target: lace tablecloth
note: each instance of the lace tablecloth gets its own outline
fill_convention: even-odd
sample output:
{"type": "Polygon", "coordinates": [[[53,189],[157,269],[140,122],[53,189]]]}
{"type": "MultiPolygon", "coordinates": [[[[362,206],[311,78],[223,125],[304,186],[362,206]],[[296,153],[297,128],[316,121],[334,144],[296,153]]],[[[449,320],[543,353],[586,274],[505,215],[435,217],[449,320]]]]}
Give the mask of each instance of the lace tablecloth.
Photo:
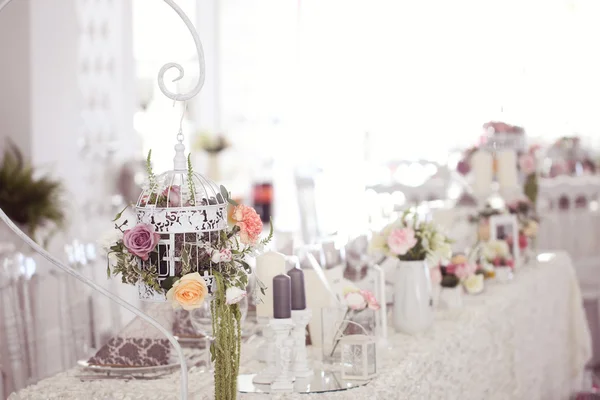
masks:
{"type": "MultiPolygon", "coordinates": [[[[464,308],[456,311],[438,311],[434,326],[426,333],[416,336],[393,334],[379,361],[379,376],[368,385],[348,391],[309,396],[321,399],[500,399],[565,399],[576,389],[585,364],[591,355],[589,331],[585,319],[580,291],[570,259],[565,253],[540,255],[539,261],[518,271],[514,281],[506,284],[489,284],[481,295],[467,297],[464,308]]],[[[29,399],[176,399],[179,395],[179,378],[178,373],[156,380],[134,380],[130,381],[108,380],[80,382],[81,371],[74,369],[42,381],[19,392],[14,398],[22,400],[29,399]]],[[[212,399],[212,379],[209,373],[191,372],[189,376],[190,399],[212,399]]],[[[305,399],[307,394],[256,395],[240,394],[238,399],[305,399]]],[[[253,373],[259,371],[260,365],[251,359],[254,350],[250,346],[245,351],[242,372],[253,373]]]]}

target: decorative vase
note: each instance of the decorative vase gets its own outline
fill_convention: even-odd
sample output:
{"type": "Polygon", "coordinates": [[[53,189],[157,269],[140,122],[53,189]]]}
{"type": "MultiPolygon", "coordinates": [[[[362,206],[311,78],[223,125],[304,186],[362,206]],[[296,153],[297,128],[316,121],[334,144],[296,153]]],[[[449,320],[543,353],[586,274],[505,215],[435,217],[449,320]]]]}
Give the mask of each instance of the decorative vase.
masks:
{"type": "Polygon", "coordinates": [[[418,261],[399,261],[396,270],[396,275],[394,283],[394,299],[393,322],[395,330],[409,334],[415,334],[425,331],[433,323],[433,303],[429,270],[425,260],[418,261]]]}
{"type": "Polygon", "coordinates": [[[441,289],[439,300],[440,308],[447,309],[458,309],[463,307],[463,288],[460,284],[453,288],[445,287],[441,289]]]}

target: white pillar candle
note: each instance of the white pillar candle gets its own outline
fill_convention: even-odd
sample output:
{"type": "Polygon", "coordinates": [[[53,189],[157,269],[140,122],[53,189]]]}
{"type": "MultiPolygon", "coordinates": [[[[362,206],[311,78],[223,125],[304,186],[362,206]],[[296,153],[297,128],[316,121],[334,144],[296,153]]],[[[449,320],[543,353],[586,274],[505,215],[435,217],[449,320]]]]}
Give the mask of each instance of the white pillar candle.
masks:
{"type": "Polygon", "coordinates": [[[489,152],[482,150],[478,150],[471,156],[471,169],[473,172],[474,177],[473,190],[476,195],[487,194],[491,191],[491,186],[493,178],[493,157],[489,152]]]}
{"type": "Polygon", "coordinates": [[[517,157],[515,150],[502,150],[497,153],[497,162],[498,170],[497,174],[499,183],[501,188],[506,189],[513,189],[518,187],[517,157]]]}
{"type": "Polygon", "coordinates": [[[256,309],[257,317],[262,317],[273,318],[273,291],[272,293],[273,278],[280,274],[285,274],[285,258],[282,254],[275,252],[266,252],[256,258],[256,272],[257,278],[261,280],[267,287],[265,293],[262,297],[263,302],[256,305],[256,309]]]}

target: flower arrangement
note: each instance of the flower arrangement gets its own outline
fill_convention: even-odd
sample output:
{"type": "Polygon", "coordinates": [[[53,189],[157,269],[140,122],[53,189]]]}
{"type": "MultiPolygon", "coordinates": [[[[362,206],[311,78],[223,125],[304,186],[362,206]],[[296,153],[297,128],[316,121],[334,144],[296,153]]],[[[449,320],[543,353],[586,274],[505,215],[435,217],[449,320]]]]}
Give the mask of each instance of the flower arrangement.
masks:
{"type": "Polygon", "coordinates": [[[537,236],[539,225],[539,219],[536,212],[534,204],[527,198],[523,199],[518,199],[513,202],[508,204],[507,207],[509,212],[516,215],[519,225],[519,248],[522,250],[526,249],[530,244],[534,242],[537,236]]]}
{"type": "Polygon", "coordinates": [[[482,292],[484,288],[484,276],[478,272],[478,265],[470,260],[464,254],[458,254],[453,256],[448,264],[440,268],[442,277],[440,283],[442,287],[453,288],[461,284],[469,294],[476,294],[482,292]]]}
{"type": "Polygon", "coordinates": [[[484,271],[488,271],[496,267],[507,267],[514,268],[514,261],[510,252],[509,245],[506,241],[498,240],[493,240],[483,244],[482,249],[482,268],[484,271]]]}
{"type": "MultiPolygon", "coordinates": [[[[107,246],[108,259],[107,276],[121,276],[122,282],[134,285],[141,283],[148,289],[164,297],[175,309],[182,308],[189,311],[201,307],[206,300],[210,303],[215,341],[210,345],[211,357],[215,364],[215,399],[233,399],[237,391],[237,376],[241,346],[241,314],[238,302],[245,297],[251,267],[246,258],[256,255],[271,241],[273,234],[273,225],[267,238],[260,240],[263,224],[254,208],[232,201],[228,191],[222,186],[214,196],[198,199],[192,167],[188,157],[187,184],[169,185],[163,190],[152,171],[149,153],[147,162],[150,188],[159,188],[149,194],[142,195],[136,208],[139,223],[131,227],[127,227],[127,221],[119,222],[125,209],[115,217],[116,234],[107,246]],[[188,219],[192,221],[194,217],[207,219],[207,207],[214,211],[218,208],[225,209],[226,203],[233,205],[233,226],[226,226],[222,229],[197,230],[193,233],[165,233],[156,231],[156,226],[161,226],[161,212],[166,212],[165,220],[188,219]],[[171,258],[167,276],[161,274],[161,260],[171,258]],[[140,221],[140,213],[151,209],[152,216],[149,223],[140,221]],[[165,250],[161,250],[161,243],[166,241],[172,244],[165,250]],[[227,201],[222,207],[218,204],[218,200],[227,201]]],[[[226,221],[226,215],[218,214],[219,221],[226,221]]],[[[259,281],[257,285],[264,294],[264,285],[259,281]]]]}
{"type": "Polygon", "coordinates": [[[411,218],[409,215],[410,211],[406,210],[398,220],[388,225],[380,232],[373,235],[370,246],[371,251],[385,254],[390,257],[396,257],[403,261],[415,261],[428,260],[432,265],[436,265],[441,261],[449,259],[452,255],[451,242],[432,222],[419,222],[415,212],[411,218]]]}
{"type": "Polygon", "coordinates": [[[538,181],[538,170],[536,154],[536,148],[532,147],[528,152],[520,155],[518,161],[519,169],[525,178],[524,183],[523,190],[528,199],[535,205],[537,201],[539,188],[538,181]]]}
{"type": "MultiPolygon", "coordinates": [[[[36,239],[36,234],[39,229],[49,227],[55,229],[61,229],[66,218],[60,201],[61,183],[45,176],[37,178],[36,170],[24,160],[21,152],[14,144],[10,143],[0,163],[0,207],[12,221],[21,226],[32,238],[36,239]]],[[[46,242],[50,235],[42,240],[46,242]]]]}
{"type": "Polygon", "coordinates": [[[524,128],[518,126],[512,125],[502,122],[495,121],[491,121],[484,124],[483,127],[485,131],[494,134],[506,133],[515,134],[521,134],[525,133],[524,128]]]}
{"type": "Polygon", "coordinates": [[[334,336],[334,343],[330,355],[332,357],[344,333],[351,323],[356,317],[358,315],[365,310],[369,309],[370,310],[377,311],[380,309],[380,305],[372,292],[365,290],[361,290],[355,287],[348,287],[344,289],[344,303],[347,308],[347,310],[342,320],[343,323],[334,336]]]}

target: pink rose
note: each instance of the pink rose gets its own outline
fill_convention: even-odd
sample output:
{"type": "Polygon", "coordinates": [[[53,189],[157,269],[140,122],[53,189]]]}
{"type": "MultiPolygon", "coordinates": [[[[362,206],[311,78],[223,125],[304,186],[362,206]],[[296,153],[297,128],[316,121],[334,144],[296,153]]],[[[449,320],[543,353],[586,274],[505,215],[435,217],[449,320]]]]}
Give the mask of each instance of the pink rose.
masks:
{"type": "Polygon", "coordinates": [[[230,262],[232,258],[232,254],[231,250],[227,249],[221,249],[220,251],[214,250],[212,254],[211,260],[213,263],[226,262],[230,262]]]}
{"type": "Polygon", "coordinates": [[[362,295],[365,300],[367,304],[369,309],[376,311],[380,309],[380,305],[374,295],[374,294],[369,291],[365,290],[361,290],[360,293],[362,295]]]}
{"type": "Polygon", "coordinates": [[[391,253],[398,256],[405,255],[409,250],[415,246],[417,242],[414,231],[409,228],[398,228],[391,231],[390,235],[388,236],[387,243],[391,253]]]}
{"type": "Polygon", "coordinates": [[[368,305],[366,300],[360,291],[353,291],[346,294],[345,297],[346,304],[351,310],[358,311],[364,310],[368,305]]]}
{"type": "Polygon", "coordinates": [[[439,267],[435,267],[437,268],[431,268],[430,271],[430,277],[432,284],[437,285],[439,285],[441,283],[442,279],[442,275],[441,271],[439,267]]]}
{"type": "Polygon", "coordinates": [[[462,281],[475,273],[478,265],[469,263],[465,263],[463,264],[457,265],[454,271],[454,275],[462,281]]]}
{"type": "Polygon", "coordinates": [[[244,244],[256,244],[263,227],[260,217],[252,207],[240,204],[241,205],[236,206],[233,212],[232,218],[236,223],[240,230],[240,241],[244,244]]]}
{"type": "Polygon", "coordinates": [[[179,185],[173,185],[168,187],[163,190],[162,195],[167,198],[167,207],[177,207],[181,206],[181,189],[179,185]]]}
{"type": "Polygon", "coordinates": [[[535,158],[530,154],[523,154],[523,155],[519,157],[519,166],[521,170],[525,175],[529,175],[534,173],[536,170],[536,165],[535,158]]]}
{"type": "Polygon", "coordinates": [[[123,240],[123,244],[131,253],[145,261],[148,259],[149,253],[155,249],[160,239],[160,235],[156,233],[153,225],[147,224],[139,224],[131,229],[124,231],[123,240]]]}

